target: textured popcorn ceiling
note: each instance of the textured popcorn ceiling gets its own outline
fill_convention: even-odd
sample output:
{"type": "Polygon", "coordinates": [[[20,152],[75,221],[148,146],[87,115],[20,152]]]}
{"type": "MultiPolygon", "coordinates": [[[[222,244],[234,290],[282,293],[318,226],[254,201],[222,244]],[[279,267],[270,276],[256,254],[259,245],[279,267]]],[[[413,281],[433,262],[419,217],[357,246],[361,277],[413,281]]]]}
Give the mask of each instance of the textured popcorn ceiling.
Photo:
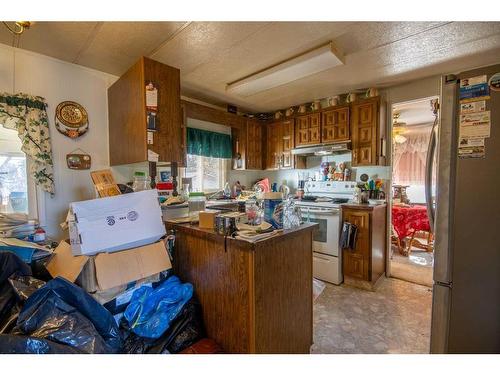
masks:
{"type": "MultiPolygon", "coordinates": [[[[447,73],[500,62],[500,22],[38,22],[22,36],[19,47],[120,76],[141,54],[181,69],[182,94],[218,105],[233,103],[244,109],[259,111],[270,111],[304,102],[371,86],[384,87],[437,74],[447,73]],[[241,78],[322,44],[331,40],[345,55],[345,64],[245,98],[226,93],[226,84],[241,78]]],[[[5,28],[0,27],[0,43],[12,44],[12,37],[5,28]]]]}

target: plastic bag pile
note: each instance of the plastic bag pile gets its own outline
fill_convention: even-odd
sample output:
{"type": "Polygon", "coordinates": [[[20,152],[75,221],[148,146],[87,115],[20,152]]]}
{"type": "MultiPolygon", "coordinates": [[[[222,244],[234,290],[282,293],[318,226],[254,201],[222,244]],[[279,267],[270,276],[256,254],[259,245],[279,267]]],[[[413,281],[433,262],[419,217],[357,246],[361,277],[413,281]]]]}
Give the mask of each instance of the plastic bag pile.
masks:
{"type": "MultiPolygon", "coordinates": [[[[123,306],[124,311],[114,315],[80,287],[62,278],[50,279],[49,275],[32,275],[32,269],[13,253],[0,252],[0,353],[29,353],[33,354],[56,353],[179,353],[206,336],[201,315],[201,308],[193,296],[193,288],[191,284],[181,282],[177,277],[166,274],[162,280],[152,286],[142,286],[135,290],[127,305],[123,306]]],[[[112,302],[109,306],[115,306],[112,302]]]]}

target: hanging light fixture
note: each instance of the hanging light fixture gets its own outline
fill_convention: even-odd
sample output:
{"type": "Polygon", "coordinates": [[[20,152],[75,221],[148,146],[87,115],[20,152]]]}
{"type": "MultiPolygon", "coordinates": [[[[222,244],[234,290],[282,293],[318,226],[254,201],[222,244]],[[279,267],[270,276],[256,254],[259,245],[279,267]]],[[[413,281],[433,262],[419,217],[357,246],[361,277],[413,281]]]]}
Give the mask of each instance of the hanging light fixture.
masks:
{"type": "Polygon", "coordinates": [[[9,32],[13,34],[13,38],[12,45],[14,47],[19,47],[20,39],[21,36],[25,30],[30,28],[33,24],[33,22],[27,21],[17,21],[13,22],[13,25],[10,25],[9,22],[2,21],[3,25],[9,30],[9,32]]]}
{"type": "Polygon", "coordinates": [[[30,21],[15,21],[13,27],[9,25],[9,23],[4,21],[2,22],[5,26],[11,33],[15,35],[19,35],[23,33],[25,29],[29,29],[32,24],[30,21]]]}

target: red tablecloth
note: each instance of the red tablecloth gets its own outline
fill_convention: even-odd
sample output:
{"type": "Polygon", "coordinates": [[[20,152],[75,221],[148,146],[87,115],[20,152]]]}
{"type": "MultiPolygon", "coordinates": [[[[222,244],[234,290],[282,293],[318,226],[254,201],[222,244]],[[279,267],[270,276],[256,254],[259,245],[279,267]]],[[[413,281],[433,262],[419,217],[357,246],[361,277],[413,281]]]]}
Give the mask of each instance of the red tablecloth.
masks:
{"type": "Polygon", "coordinates": [[[415,205],[410,207],[396,206],[392,206],[392,223],[398,237],[401,239],[411,235],[415,231],[430,231],[430,225],[428,219],[426,206],[415,205]]]}

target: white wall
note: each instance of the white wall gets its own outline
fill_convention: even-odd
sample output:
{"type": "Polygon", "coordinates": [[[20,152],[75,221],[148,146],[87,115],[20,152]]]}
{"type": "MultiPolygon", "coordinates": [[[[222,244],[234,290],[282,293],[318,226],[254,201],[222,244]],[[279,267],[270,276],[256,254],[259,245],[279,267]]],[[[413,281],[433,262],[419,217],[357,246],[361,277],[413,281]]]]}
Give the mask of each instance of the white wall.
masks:
{"type": "Polygon", "coordinates": [[[49,194],[44,193],[39,198],[41,205],[45,207],[45,218],[41,218],[48,233],[59,240],[64,236],[60,229],[59,224],[64,220],[70,202],[94,198],[94,192],[89,170],[79,171],[67,169],[65,155],[80,147],[92,156],[91,170],[95,170],[109,167],[107,106],[107,88],[117,77],[41,55],[17,49],[0,44],[0,92],[15,93],[21,92],[32,95],[36,95],[46,98],[48,105],[47,110],[48,114],[54,165],[55,189],[55,195],[52,199],[49,194]],[[89,118],[89,131],[80,138],[73,140],[59,133],[55,127],[54,120],[54,112],[57,105],[61,102],[68,100],[76,101],[86,108],[89,118]]]}

